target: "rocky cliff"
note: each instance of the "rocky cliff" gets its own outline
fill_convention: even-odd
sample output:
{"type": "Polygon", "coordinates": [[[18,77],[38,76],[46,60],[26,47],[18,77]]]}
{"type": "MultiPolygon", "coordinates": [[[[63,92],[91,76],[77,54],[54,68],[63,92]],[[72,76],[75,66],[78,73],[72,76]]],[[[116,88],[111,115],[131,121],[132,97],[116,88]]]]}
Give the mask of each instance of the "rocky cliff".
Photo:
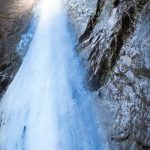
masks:
{"type": "Polygon", "coordinates": [[[70,0],[67,5],[72,24],[77,32],[78,42],[77,50],[82,58],[87,71],[87,79],[90,90],[94,92],[98,97],[95,101],[98,108],[99,115],[111,149],[118,150],[137,150],[150,149],[150,1],[148,0],[70,0]]]}
{"type": "Polygon", "coordinates": [[[20,65],[22,60],[21,58],[16,51],[16,48],[17,44],[20,40],[21,36],[27,29],[32,16],[32,9],[34,4],[35,4],[34,0],[0,0],[0,97],[6,89],[8,85],[11,81],[16,73],[20,65]]]}

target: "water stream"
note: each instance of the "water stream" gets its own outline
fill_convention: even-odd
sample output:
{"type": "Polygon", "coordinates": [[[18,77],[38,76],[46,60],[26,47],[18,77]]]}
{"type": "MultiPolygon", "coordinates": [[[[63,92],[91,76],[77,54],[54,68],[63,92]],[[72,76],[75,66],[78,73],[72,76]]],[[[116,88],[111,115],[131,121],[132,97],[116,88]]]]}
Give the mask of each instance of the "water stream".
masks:
{"type": "Polygon", "coordinates": [[[73,31],[69,28],[67,14],[60,0],[43,0],[41,3],[41,10],[37,28],[27,53],[19,70],[2,99],[0,106],[1,119],[0,138],[0,150],[104,150],[104,144],[102,140],[96,120],[95,114],[92,107],[92,101],[91,94],[85,89],[83,81],[84,77],[84,72],[81,67],[79,59],[78,59],[74,50],[75,42],[73,36],[69,33],[73,31]]]}

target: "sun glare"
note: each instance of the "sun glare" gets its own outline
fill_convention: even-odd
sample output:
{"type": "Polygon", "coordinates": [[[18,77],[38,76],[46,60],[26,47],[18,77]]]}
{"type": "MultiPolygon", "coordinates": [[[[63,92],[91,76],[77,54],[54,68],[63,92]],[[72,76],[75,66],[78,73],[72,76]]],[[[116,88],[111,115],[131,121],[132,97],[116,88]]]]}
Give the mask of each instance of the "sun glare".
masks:
{"type": "Polygon", "coordinates": [[[62,0],[41,0],[41,12],[45,15],[54,15],[60,12],[62,8],[62,0]]]}

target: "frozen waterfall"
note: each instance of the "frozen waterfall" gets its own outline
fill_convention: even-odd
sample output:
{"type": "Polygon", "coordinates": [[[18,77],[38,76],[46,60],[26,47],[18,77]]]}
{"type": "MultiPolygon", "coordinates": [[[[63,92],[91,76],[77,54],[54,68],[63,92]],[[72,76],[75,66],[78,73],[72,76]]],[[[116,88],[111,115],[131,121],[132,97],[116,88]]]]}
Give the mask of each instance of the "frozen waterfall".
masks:
{"type": "Polygon", "coordinates": [[[74,51],[74,42],[73,37],[68,33],[72,32],[69,27],[66,12],[60,0],[43,0],[40,5],[41,9],[40,15],[36,31],[27,53],[19,70],[4,96],[0,105],[1,124],[0,133],[0,150],[104,150],[102,139],[96,122],[96,118],[92,106],[91,94],[84,88],[83,81],[84,76],[78,59],[74,51]]]}

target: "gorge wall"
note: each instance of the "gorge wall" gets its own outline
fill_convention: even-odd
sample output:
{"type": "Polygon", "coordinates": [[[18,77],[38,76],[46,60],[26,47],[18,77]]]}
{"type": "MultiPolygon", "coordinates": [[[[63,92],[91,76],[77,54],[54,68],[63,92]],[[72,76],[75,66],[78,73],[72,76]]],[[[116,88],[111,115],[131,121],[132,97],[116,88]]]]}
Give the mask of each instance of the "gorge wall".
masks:
{"type": "Polygon", "coordinates": [[[26,32],[27,29],[32,16],[32,9],[36,1],[32,0],[0,0],[0,97],[2,96],[6,89],[8,85],[11,81],[16,73],[22,61],[22,59],[20,55],[16,52],[16,47],[21,38],[21,35],[26,32]]]}
{"type": "Polygon", "coordinates": [[[68,11],[72,22],[77,32],[78,41],[77,50],[82,58],[87,71],[87,79],[89,87],[98,97],[95,101],[98,108],[100,119],[103,125],[103,127],[110,145],[110,149],[129,150],[129,149],[134,150],[150,149],[150,0],[94,0],[72,0],[68,2],[68,11]]]}

